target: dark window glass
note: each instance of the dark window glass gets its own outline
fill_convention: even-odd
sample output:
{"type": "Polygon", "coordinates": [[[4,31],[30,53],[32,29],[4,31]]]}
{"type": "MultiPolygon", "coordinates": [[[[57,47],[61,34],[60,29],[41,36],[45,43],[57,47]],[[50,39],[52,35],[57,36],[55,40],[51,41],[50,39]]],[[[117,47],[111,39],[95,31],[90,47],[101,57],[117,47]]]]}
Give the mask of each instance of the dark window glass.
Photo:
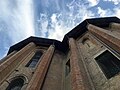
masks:
{"type": "Polygon", "coordinates": [[[102,54],[95,58],[98,64],[107,78],[109,79],[120,72],[120,60],[107,50],[108,51],[103,52],[102,54]]]}
{"type": "Polygon", "coordinates": [[[7,88],[6,90],[21,90],[21,89],[24,84],[24,80],[22,78],[18,78],[12,81],[11,82],[7,88]]]}
{"type": "Polygon", "coordinates": [[[66,64],[66,77],[70,72],[70,60],[68,60],[66,64]]]}
{"type": "Polygon", "coordinates": [[[38,62],[41,56],[42,56],[42,52],[38,51],[37,50],[34,56],[33,56],[31,60],[30,60],[26,66],[27,67],[29,67],[34,68],[38,62]]]}

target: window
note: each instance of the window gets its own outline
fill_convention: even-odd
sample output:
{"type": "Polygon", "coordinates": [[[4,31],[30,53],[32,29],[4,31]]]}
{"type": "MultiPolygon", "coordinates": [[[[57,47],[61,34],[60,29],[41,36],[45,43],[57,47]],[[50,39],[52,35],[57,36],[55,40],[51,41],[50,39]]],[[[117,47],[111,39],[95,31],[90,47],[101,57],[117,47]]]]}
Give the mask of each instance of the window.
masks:
{"type": "Polygon", "coordinates": [[[36,51],[35,55],[33,56],[31,60],[30,60],[26,66],[27,67],[29,67],[34,68],[38,62],[41,56],[42,56],[42,52],[40,51],[36,51]]]}
{"type": "Polygon", "coordinates": [[[66,64],[66,77],[70,72],[70,60],[68,60],[66,64]]]}
{"type": "Polygon", "coordinates": [[[108,50],[102,53],[102,54],[95,58],[95,59],[100,67],[107,78],[109,79],[114,76],[120,72],[120,60],[116,57],[110,52],[108,50]]]}
{"type": "Polygon", "coordinates": [[[24,80],[21,78],[16,78],[18,79],[14,79],[13,82],[12,80],[6,90],[21,90],[21,89],[24,84],[24,80]]]}

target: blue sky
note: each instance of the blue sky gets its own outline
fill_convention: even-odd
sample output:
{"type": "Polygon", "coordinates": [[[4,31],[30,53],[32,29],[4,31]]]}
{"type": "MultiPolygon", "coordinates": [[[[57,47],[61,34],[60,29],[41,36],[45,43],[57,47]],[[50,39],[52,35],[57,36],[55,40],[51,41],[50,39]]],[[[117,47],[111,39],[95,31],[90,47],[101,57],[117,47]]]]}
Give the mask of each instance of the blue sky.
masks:
{"type": "Polygon", "coordinates": [[[0,0],[0,58],[3,58],[7,53],[9,49],[9,47],[22,40],[30,36],[36,36],[45,38],[49,38],[56,39],[62,41],[64,35],[81,22],[87,18],[103,17],[110,16],[118,16],[116,17],[120,18],[120,0],[0,0]]]}

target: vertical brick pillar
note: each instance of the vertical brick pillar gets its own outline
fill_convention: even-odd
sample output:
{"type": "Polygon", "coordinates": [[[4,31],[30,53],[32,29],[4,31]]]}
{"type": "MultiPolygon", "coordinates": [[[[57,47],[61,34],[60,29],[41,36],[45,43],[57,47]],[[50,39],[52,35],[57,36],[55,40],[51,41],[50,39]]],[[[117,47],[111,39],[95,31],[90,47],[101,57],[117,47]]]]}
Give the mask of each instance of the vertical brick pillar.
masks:
{"type": "Polygon", "coordinates": [[[108,34],[110,33],[103,32],[106,30],[99,27],[95,26],[91,24],[89,24],[87,28],[88,28],[88,29],[92,34],[98,38],[107,45],[113,49],[120,53],[120,39],[116,38],[115,36],[108,34]]]}
{"type": "Polygon", "coordinates": [[[72,87],[71,85],[72,89],[73,90],[88,90],[87,87],[85,87],[83,80],[83,76],[80,68],[78,62],[79,61],[78,52],[75,40],[72,38],[69,39],[69,43],[71,54],[70,59],[71,73],[71,83],[72,87]]]}
{"type": "Polygon", "coordinates": [[[0,85],[4,80],[4,78],[5,80],[7,76],[14,70],[16,66],[20,64],[24,59],[23,58],[27,56],[31,50],[31,49],[35,48],[35,44],[32,42],[30,43],[24,47],[19,51],[15,53],[15,54],[8,58],[2,63],[0,65],[0,85]]]}
{"type": "Polygon", "coordinates": [[[120,31],[120,24],[118,23],[110,23],[111,30],[112,29],[116,29],[114,30],[120,31]]]}
{"type": "Polygon", "coordinates": [[[8,55],[4,57],[4,58],[0,60],[0,65],[2,63],[13,55],[18,51],[14,51],[12,52],[8,55]]]}
{"type": "Polygon", "coordinates": [[[51,45],[46,52],[41,60],[41,61],[38,65],[32,78],[28,85],[27,89],[25,90],[40,90],[43,83],[43,81],[47,72],[48,68],[52,58],[54,52],[54,48],[55,49],[53,45],[51,45]]]}

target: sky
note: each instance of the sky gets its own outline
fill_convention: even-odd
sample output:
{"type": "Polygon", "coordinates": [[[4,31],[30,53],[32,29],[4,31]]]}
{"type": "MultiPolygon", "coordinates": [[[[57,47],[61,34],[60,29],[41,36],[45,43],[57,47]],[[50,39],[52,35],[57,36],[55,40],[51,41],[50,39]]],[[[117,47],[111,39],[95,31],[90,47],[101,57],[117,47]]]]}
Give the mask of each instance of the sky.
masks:
{"type": "Polygon", "coordinates": [[[10,47],[11,46],[31,36],[35,36],[39,37],[46,38],[54,39],[62,41],[64,35],[81,22],[87,18],[105,17],[112,16],[118,16],[116,17],[120,18],[120,0],[0,0],[0,59],[6,56],[7,53],[10,47]]]}

